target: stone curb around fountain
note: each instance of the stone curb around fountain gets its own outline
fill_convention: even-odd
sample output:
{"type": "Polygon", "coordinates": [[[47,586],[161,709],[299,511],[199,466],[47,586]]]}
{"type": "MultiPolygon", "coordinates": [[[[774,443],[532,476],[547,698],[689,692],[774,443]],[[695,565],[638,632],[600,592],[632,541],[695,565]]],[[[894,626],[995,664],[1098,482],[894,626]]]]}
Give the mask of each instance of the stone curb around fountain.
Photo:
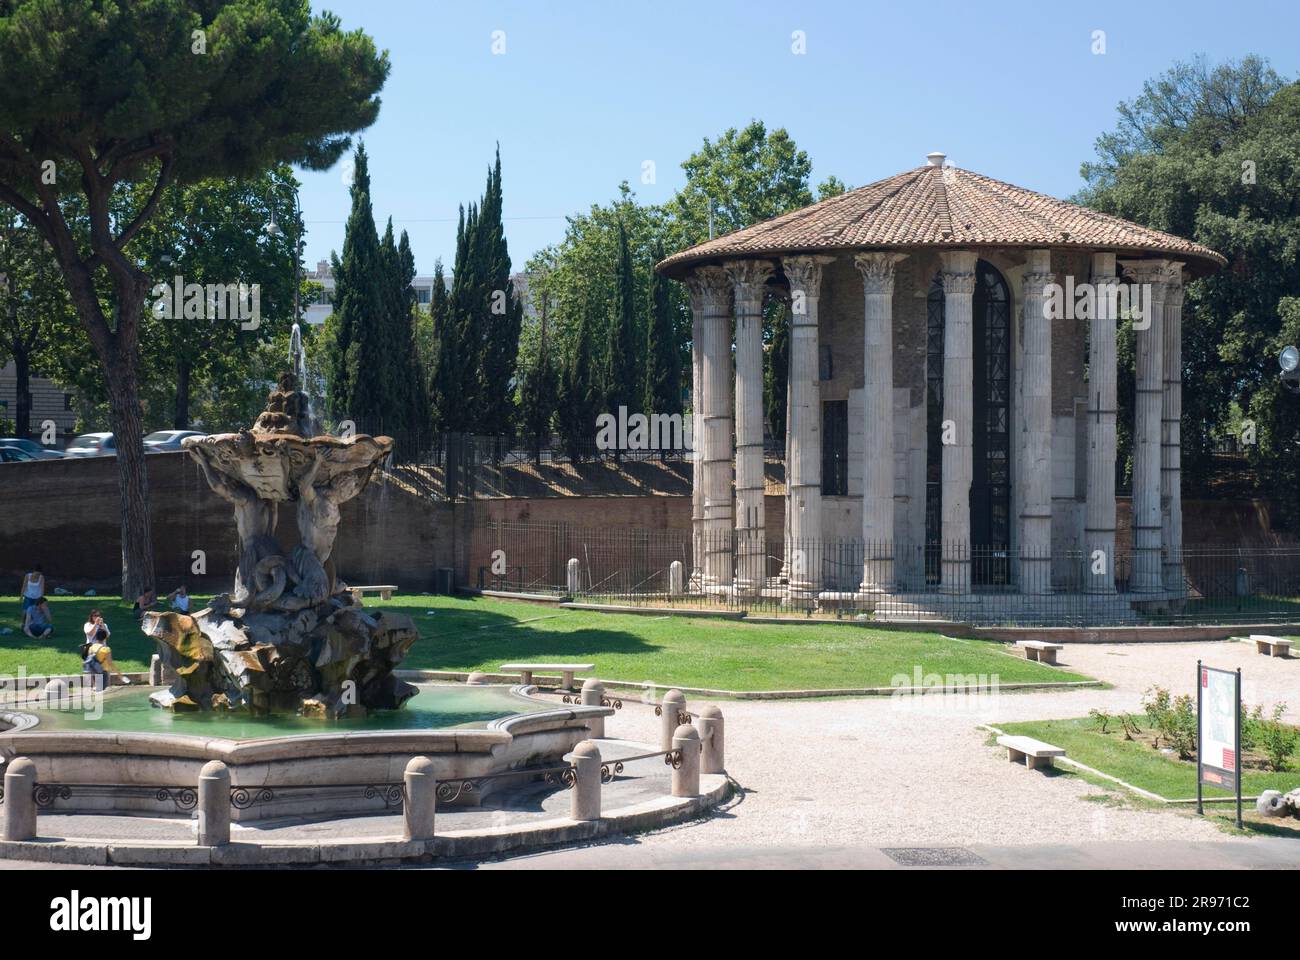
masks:
{"type": "Polygon", "coordinates": [[[339,839],[315,844],[255,844],[237,841],[220,847],[179,844],[116,843],[109,841],[47,839],[30,841],[0,841],[0,858],[67,865],[209,867],[243,866],[388,865],[474,859],[506,853],[528,851],[654,829],[697,819],[732,796],[732,781],[725,775],[701,774],[700,795],[692,798],[660,797],[608,811],[599,821],[575,821],[562,817],[510,827],[450,831],[427,841],[408,841],[398,837],[360,840],[339,839]]]}

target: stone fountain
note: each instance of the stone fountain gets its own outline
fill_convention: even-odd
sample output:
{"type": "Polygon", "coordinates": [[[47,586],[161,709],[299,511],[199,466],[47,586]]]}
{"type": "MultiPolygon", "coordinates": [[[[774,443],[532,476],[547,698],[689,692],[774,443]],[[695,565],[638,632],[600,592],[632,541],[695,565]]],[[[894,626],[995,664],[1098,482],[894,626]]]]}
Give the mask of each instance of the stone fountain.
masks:
{"type": "Polygon", "coordinates": [[[418,691],[392,674],[419,635],[409,616],[367,612],[339,578],[331,556],[340,525],[340,506],[363,491],[377,465],[391,452],[392,440],[386,437],[317,435],[309,401],[302,390],[305,374],[300,335],[295,324],[290,353],[290,372],[283,373],[251,430],[185,440],[183,446],[198,465],[211,489],[232,505],[238,536],[238,560],[233,592],[216,596],[209,607],[190,616],[173,612],[146,614],[143,630],[157,641],[161,659],[177,676],[170,689],[152,694],[153,705],[175,711],[246,710],[256,713],[289,712],[323,718],[364,716],[369,709],[396,709],[418,691]],[[293,502],[300,542],[287,552],[275,538],[279,506],[293,502]]]}

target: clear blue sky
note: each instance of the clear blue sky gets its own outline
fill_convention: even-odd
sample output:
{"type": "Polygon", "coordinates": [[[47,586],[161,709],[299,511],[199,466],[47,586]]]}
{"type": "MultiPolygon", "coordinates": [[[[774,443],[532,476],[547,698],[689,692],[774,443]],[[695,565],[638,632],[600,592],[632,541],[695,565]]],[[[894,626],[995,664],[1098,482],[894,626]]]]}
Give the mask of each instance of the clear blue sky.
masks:
{"type": "MultiPolygon", "coordinates": [[[[533,0],[449,3],[426,0],[332,0],[312,6],[337,12],[346,28],[364,28],[390,56],[393,65],[377,123],[362,135],[370,152],[375,216],[409,230],[419,272],[430,272],[436,257],[452,262],[457,205],[478,199],[496,142],[501,144],[507,235],[516,269],[535,251],[563,236],[565,215],[611,199],[626,178],[644,202],[662,202],[683,184],[680,163],[707,138],[756,118],[787,129],[814,162],[813,184],[833,173],[854,187],[921,164],[930,150],[942,150],[957,165],[1055,196],[1068,196],[1080,187],[1079,168],[1099,133],[1113,126],[1117,102],[1137,95],[1144,80],[1201,51],[1215,61],[1259,52],[1287,79],[1300,75],[1300,4],[1262,1],[1238,6],[1200,1],[1073,4],[1050,2],[955,3],[779,2],[533,0]],[[657,183],[640,185],[642,162],[656,162],[657,183]],[[1092,31],[1105,30],[1106,54],[1092,54],[1092,31]],[[805,32],[807,54],[793,55],[791,34],[805,32]],[[492,33],[505,31],[506,54],[492,54],[492,33]]],[[[328,173],[301,173],[308,265],[341,247],[349,200],[340,165],[328,173]]]]}

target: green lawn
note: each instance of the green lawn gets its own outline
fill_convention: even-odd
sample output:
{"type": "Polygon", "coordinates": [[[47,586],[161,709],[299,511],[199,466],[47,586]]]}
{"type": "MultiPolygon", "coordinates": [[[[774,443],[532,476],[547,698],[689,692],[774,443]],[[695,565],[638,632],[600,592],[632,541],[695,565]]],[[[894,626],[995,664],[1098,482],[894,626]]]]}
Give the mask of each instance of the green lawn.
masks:
{"type": "MultiPolygon", "coordinates": [[[[992,724],[1008,734],[1026,735],[1065,749],[1069,758],[1167,799],[1187,799],[1196,797],[1196,766],[1194,761],[1184,761],[1160,752],[1145,744],[1127,741],[1114,732],[1102,734],[1092,728],[1092,720],[1088,718],[992,724]]],[[[1291,790],[1297,785],[1297,764],[1293,758],[1290,772],[1274,773],[1261,770],[1246,770],[1243,775],[1242,786],[1244,796],[1255,796],[1267,789],[1291,790]]],[[[1229,797],[1229,792],[1206,787],[1203,794],[1207,797],[1229,797]]]]}
{"type": "MultiPolygon", "coordinates": [[[[912,676],[917,665],[923,674],[985,674],[1004,683],[1087,680],[1083,676],[1007,655],[1004,645],[988,641],[946,639],[934,633],[888,631],[847,624],[789,625],[746,624],[702,618],[658,617],[564,610],[548,606],[483,598],[402,595],[389,602],[367,599],[366,607],[410,614],[422,635],[402,666],[411,668],[491,671],[511,660],[577,660],[594,662],[601,676],[616,679],[737,690],[889,686],[896,673],[912,676]]],[[[22,664],[31,673],[77,672],[80,668],[77,650],[86,613],[93,605],[101,608],[112,631],[114,658],[123,669],[145,669],[154,647],[131,618],[130,607],[110,598],[62,597],[50,598],[56,633],[52,641],[34,642],[19,632],[20,600],[0,597],[0,624],[15,631],[0,638],[0,672],[12,674],[22,664]]]]}

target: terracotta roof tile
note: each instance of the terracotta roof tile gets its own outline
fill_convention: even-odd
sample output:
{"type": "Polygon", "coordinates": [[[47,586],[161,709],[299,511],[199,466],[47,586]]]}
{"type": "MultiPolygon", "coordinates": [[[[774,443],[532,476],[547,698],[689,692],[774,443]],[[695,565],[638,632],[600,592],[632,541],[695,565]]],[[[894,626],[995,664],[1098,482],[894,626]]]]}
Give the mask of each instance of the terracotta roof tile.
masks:
{"type": "Polygon", "coordinates": [[[1227,263],[1217,252],[1182,238],[952,166],[925,165],[677,252],[656,267],[669,276],[680,276],[693,264],[726,258],[824,250],[887,247],[947,246],[954,247],[1007,246],[1102,249],[1131,254],[1158,254],[1184,259],[1193,273],[1207,273],[1227,263]]]}

